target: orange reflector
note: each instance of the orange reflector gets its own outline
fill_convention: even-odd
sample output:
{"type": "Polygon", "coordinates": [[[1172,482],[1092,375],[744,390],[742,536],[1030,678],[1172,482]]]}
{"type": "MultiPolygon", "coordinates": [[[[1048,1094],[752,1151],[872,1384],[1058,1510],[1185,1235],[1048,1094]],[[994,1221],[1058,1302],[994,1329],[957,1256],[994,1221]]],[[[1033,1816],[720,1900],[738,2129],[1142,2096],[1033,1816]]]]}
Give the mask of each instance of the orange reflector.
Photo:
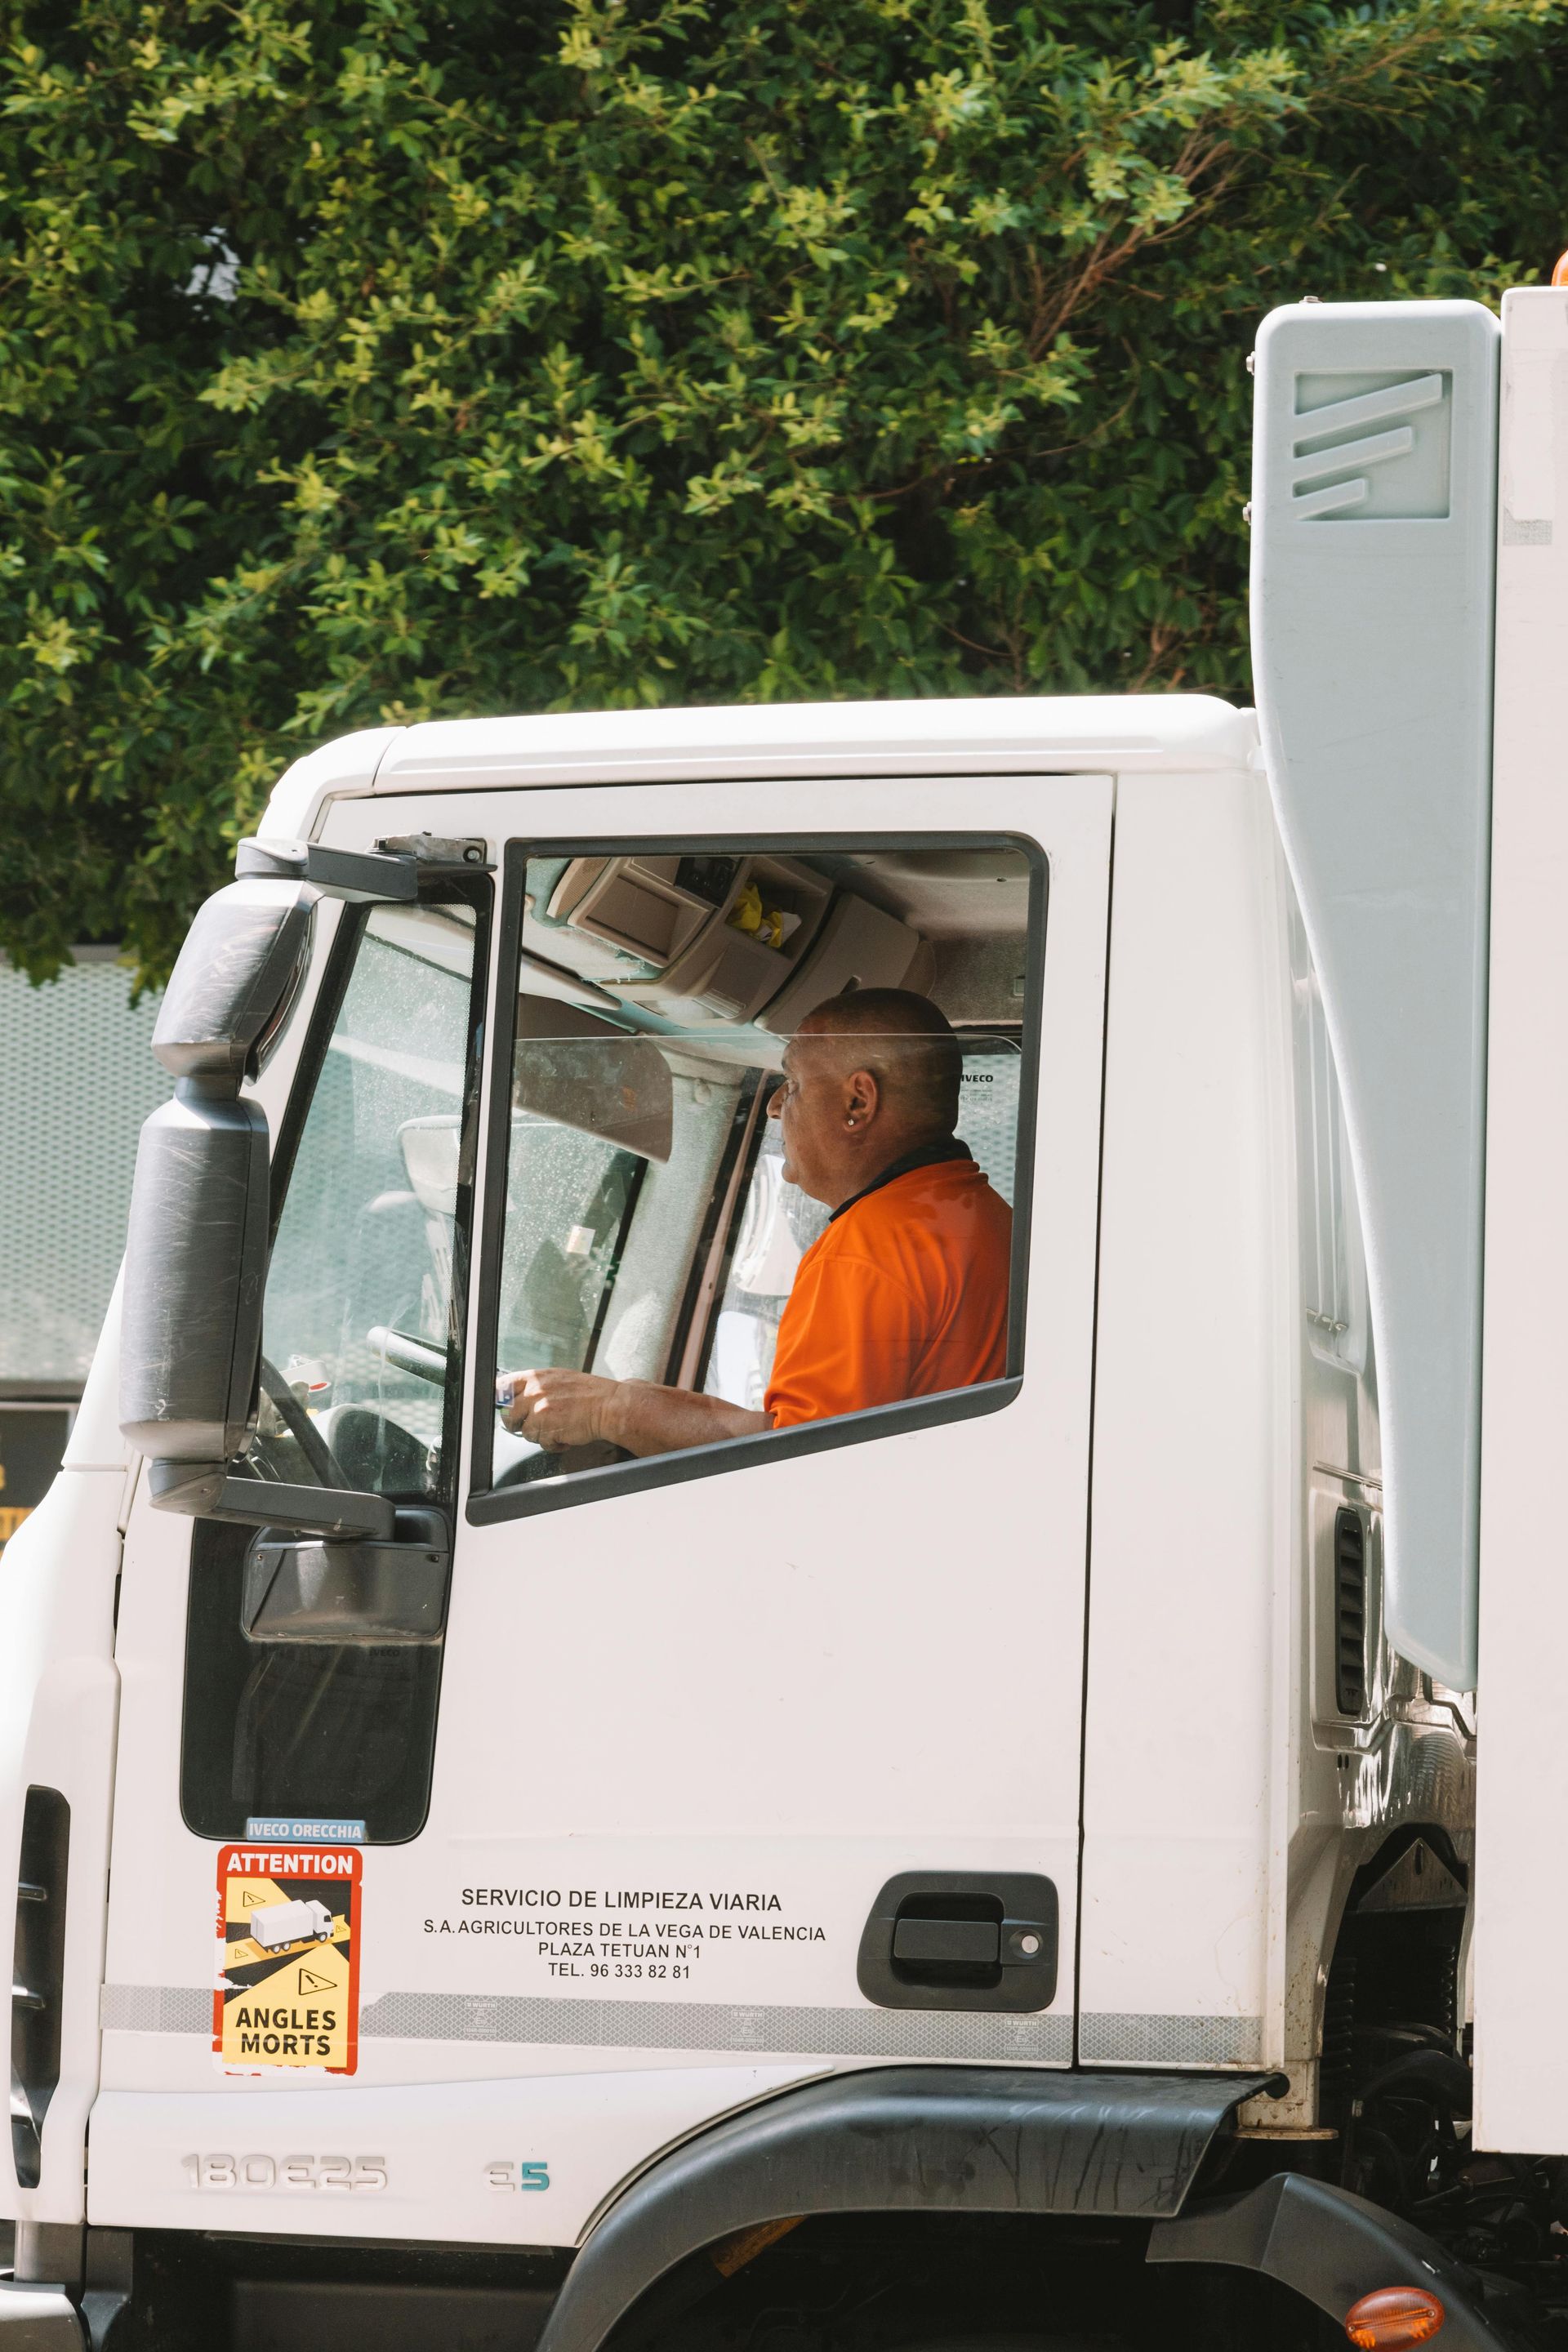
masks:
{"type": "Polygon", "coordinates": [[[1553,287],[1568,286],[1568,251],[1559,257],[1554,267],[1550,283],[1553,287]]]}
{"type": "Polygon", "coordinates": [[[1418,2287],[1396,2286],[1373,2291],[1358,2299],[1345,2316],[1345,2335],[1360,2352],[1395,2352],[1427,2342],[1440,2331],[1446,2315],[1443,2305],[1434,2294],[1418,2287]]]}
{"type": "Polygon", "coordinates": [[[747,2265],[771,2245],[800,2225],[804,2215],[764,2221],[738,2232],[710,2249],[710,2260],[726,2280],[747,2265]]]}

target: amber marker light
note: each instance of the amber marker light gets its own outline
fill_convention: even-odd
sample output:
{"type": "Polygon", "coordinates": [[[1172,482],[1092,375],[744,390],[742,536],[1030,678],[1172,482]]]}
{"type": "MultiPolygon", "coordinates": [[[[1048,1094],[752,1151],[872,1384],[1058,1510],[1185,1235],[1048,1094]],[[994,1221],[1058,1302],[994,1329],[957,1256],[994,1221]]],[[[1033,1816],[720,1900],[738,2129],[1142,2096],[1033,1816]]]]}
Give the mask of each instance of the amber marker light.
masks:
{"type": "Polygon", "coordinates": [[[1373,2291],[1361,2297],[1347,2313],[1344,2323],[1346,2336],[1360,2352],[1397,2352],[1430,2341],[1443,2326],[1446,2314],[1441,2301],[1430,2292],[1420,2287],[1393,2286],[1373,2291]]]}
{"type": "Polygon", "coordinates": [[[1559,258],[1554,266],[1550,283],[1554,289],[1568,286],[1568,252],[1564,252],[1559,258]]]}

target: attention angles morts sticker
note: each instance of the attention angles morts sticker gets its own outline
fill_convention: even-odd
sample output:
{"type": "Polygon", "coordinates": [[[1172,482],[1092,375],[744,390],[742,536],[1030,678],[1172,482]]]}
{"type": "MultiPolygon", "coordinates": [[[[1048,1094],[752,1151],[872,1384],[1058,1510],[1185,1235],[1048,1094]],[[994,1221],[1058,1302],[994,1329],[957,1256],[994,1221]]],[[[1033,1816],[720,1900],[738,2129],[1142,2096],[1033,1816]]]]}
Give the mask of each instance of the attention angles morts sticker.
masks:
{"type": "Polygon", "coordinates": [[[248,2074],[277,2067],[308,2068],[352,2075],[357,2065],[359,1958],[363,1856],[356,1847],[225,1845],[219,1852],[217,1875],[217,1971],[214,1995],[213,2054],[221,2073],[248,2074]]]}

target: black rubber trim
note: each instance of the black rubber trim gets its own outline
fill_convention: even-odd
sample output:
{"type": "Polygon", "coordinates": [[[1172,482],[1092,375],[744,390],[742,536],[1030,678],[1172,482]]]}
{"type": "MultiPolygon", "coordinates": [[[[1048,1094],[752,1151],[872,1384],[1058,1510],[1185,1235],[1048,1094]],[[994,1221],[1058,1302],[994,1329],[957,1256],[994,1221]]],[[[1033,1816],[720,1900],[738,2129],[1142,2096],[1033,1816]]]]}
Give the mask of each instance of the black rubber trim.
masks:
{"type": "Polygon", "coordinates": [[[568,2274],[537,2352],[595,2352],[629,2307],[676,2263],[717,2239],[771,2220],[817,2213],[904,2210],[1098,2215],[1155,2219],[1176,2213],[1215,2135],[1237,2103],[1258,2094],[1268,2075],[1189,2076],[926,2066],[861,2071],[833,2076],[748,2109],[684,2144],[636,2179],[594,2229],[568,2274]]]}
{"type": "Polygon", "coordinates": [[[495,1006],[488,1048],[489,1065],[483,1184],[480,1188],[475,1225],[479,1307],[470,1365],[471,1410],[468,1481],[470,1492],[490,1492],[493,1472],[497,1328],[510,1153],[512,1063],[528,846],[514,841],[503,852],[500,913],[495,940],[495,1006]]]}
{"type": "Polygon", "coordinates": [[[46,2115],[59,2081],[64,1992],[70,1805],[60,1790],[31,1785],[26,1792],[16,1888],[12,1988],[11,2071],[11,2131],[13,2160],[18,2187],[36,2189],[41,2179],[41,2136],[46,2115]]]}
{"type": "Polygon", "coordinates": [[[268,1255],[276,1243],[295,1159],[346,991],[356,962],[369,908],[344,906],[331,940],[314,1004],[308,1008],[308,1027],[273,1148],[269,1171],[268,1255]]]}
{"type": "Polygon", "coordinates": [[[1482,2305],[1479,2281],[1413,2226],[1347,2190],[1293,2173],[1281,2173],[1243,2196],[1207,2202],[1174,2219],[1159,2221],[1152,2232],[1146,2258],[1152,2263],[1192,2262],[1241,2268],[1264,2273],[1300,2294],[1342,2325],[1349,2309],[1363,2294],[1398,2284],[1422,2287],[1439,2296],[1447,2314],[1439,2336],[1444,2352],[1511,2352],[1520,2339],[1482,2305]]]}

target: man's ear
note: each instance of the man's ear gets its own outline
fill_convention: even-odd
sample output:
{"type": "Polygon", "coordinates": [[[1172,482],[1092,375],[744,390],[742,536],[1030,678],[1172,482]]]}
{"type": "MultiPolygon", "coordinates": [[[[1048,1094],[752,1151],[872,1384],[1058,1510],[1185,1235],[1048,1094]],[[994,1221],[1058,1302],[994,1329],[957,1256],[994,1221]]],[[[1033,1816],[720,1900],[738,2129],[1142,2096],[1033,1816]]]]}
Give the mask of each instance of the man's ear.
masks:
{"type": "Polygon", "coordinates": [[[845,1083],[846,1115],[858,1128],[869,1127],[880,1106],[879,1089],[875,1074],[866,1068],[850,1072],[845,1083]]]}

